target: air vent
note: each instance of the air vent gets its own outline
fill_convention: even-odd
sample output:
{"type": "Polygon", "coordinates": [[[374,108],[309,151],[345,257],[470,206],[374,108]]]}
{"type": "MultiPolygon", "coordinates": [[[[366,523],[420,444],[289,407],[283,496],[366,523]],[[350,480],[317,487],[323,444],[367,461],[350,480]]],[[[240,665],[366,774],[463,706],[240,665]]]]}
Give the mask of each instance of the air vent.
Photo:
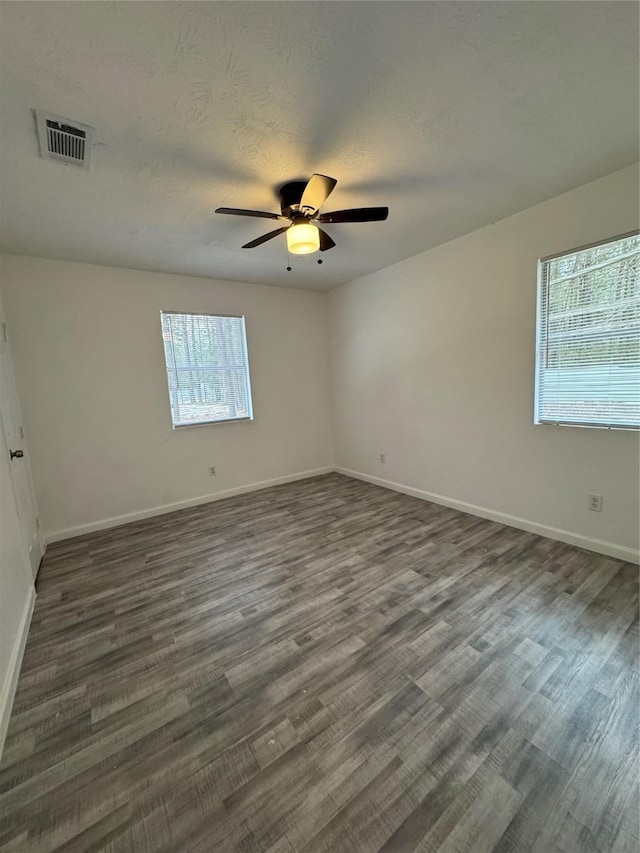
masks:
{"type": "Polygon", "coordinates": [[[80,123],[55,115],[35,110],[41,158],[46,159],[80,167],[88,170],[90,165],[94,133],[94,129],[80,123]]]}

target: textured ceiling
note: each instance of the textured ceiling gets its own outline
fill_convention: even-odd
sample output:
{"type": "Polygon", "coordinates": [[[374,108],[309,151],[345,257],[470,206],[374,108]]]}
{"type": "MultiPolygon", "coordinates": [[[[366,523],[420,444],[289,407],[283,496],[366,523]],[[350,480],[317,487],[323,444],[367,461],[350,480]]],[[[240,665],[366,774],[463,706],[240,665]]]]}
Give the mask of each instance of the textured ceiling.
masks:
{"type": "Polygon", "coordinates": [[[1,3],[1,183],[2,249],[22,254],[254,282],[324,289],[391,264],[633,162],[638,158],[638,4],[618,2],[43,2],[1,3]],[[286,242],[282,237],[251,251],[239,247],[274,226],[268,221],[214,215],[217,205],[278,210],[275,190],[283,181],[308,177],[314,170],[338,178],[338,185],[324,210],[388,204],[388,222],[326,226],[338,244],[318,267],[314,257],[295,259],[293,273],[286,273],[286,242]],[[96,127],[94,162],[91,173],[39,159],[32,108],[44,109],[96,127]]]}

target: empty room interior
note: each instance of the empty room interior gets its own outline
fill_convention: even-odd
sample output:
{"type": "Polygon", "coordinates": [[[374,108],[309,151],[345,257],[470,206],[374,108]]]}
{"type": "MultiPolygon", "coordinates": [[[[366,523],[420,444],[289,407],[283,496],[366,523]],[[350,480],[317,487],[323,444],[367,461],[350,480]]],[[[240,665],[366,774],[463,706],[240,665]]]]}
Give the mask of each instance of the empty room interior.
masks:
{"type": "Polygon", "coordinates": [[[0,852],[14,853],[639,853],[640,226],[639,203],[640,5],[635,2],[442,1],[2,2],[0,19],[0,852]]]}

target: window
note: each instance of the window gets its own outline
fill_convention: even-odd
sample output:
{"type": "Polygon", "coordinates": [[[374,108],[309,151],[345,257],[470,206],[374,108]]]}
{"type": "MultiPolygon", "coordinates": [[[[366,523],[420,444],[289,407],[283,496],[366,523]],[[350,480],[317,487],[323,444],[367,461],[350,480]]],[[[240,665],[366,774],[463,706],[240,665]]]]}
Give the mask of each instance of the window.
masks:
{"type": "Polygon", "coordinates": [[[583,426],[640,429],[640,236],[635,232],[602,243],[543,259],[539,263],[537,335],[535,422],[583,426]]]}
{"type": "Polygon", "coordinates": [[[244,317],[162,312],[161,319],[173,427],[212,423],[252,418],[252,409],[244,317]]]}

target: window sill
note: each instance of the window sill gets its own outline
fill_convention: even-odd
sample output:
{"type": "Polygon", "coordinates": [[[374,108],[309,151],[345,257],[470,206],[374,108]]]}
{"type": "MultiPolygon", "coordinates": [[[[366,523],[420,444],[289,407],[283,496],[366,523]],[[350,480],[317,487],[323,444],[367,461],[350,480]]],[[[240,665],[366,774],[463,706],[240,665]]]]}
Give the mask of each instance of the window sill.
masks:
{"type": "Polygon", "coordinates": [[[232,418],[221,420],[204,421],[193,423],[177,424],[173,424],[172,427],[175,430],[180,430],[206,426],[237,423],[244,422],[251,422],[254,420],[253,416],[246,416],[248,417],[232,418]]]}
{"type": "Polygon", "coordinates": [[[549,426],[572,427],[586,429],[594,429],[614,431],[627,431],[636,432],[640,431],[640,425],[611,425],[592,423],[564,422],[544,421],[534,421],[534,425],[539,426],[549,426]]]}

